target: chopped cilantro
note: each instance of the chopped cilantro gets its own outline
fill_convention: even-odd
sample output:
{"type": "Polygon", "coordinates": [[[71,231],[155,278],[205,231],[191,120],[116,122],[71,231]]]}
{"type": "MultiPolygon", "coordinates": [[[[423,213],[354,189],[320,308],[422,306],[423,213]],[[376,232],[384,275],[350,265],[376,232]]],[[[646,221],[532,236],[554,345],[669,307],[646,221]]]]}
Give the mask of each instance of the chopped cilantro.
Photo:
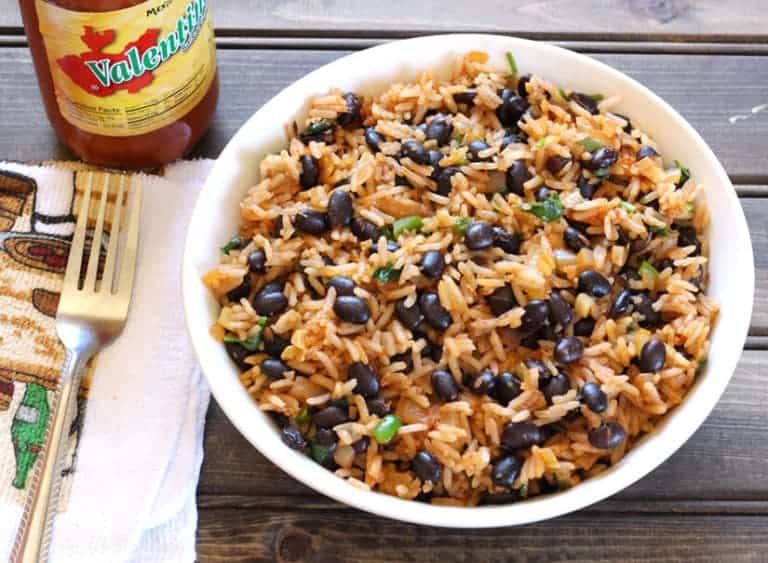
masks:
{"type": "Polygon", "coordinates": [[[648,261],[643,261],[638,270],[638,273],[643,277],[647,277],[654,278],[658,277],[659,273],[657,269],[648,261]]]}
{"type": "Polygon", "coordinates": [[[395,239],[401,234],[406,231],[412,231],[420,229],[424,223],[420,216],[409,216],[396,220],[392,226],[392,232],[395,239]]]}
{"type": "Polygon", "coordinates": [[[317,463],[323,465],[330,462],[335,449],[336,444],[334,443],[328,445],[317,442],[312,442],[310,448],[311,456],[317,463]]]}
{"type": "Polygon", "coordinates": [[[558,92],[562,99],[566,101],[567,101],[570,99],[568,95],[562,88],[558,88],[558,92]]]}
{"type": "Polygon", "coordinates": [[[294,420],[297,425],[302,426],[310,422],[310,414],[308,408],[305,407],[300,410],[295,417],[294,420]]]}
{"type": "Polygon", "coordinates": [[[593,138],[588,137],[580,141],[580,142],[588,152],[593,152],[604,145],[602,142],[593,138]]]}
{"type": "Polygon", "coordinates": [[[664,237],[669,235],[669,230],[664,226],[650,226],[650,229],[653,233],[662,237],[664,237]]]}
{"type": "Polygon", "coordinates": [[[511,76],[515,76],[516,75],[518,71],[515,59],[512,53],[508,51],[507,53],[506,51],[506,58],[511,72],[511,76]]]}
{"type": "Polygon", "coordinates": [[[465,133],[458,133],[453,137],[453,141],[455,141],[457,145],[461,145],[463,142],[465,137],[465,133]]]}
{"type": "Polygon", "coordinates": [[[524,483],[520,488],[518,492],[519,496],[523,499],[527,498],[528,494],[528,484],[524,483]]]}
{"type": "Polygon", "coordinates": [[[223,246],[220,249],[222,254],[229,254],[229,252],[236,249],[240,247],[242,243],[241,237],[237,233],[223,246]]]}
{"type": "Polygon", "coordinates": [[[604,98],[605,97],[601,94],[594,94],[589,96],[597,103],[601,102],[604,98]]]}
{"type": "Polygon", "coordinates": [[[373,276],[378,282],[385,283],[397,280],[401,273],[399,269],[395,269],[393,263],[389,262],[386,266],[380,267],[374,271],[373,276]]]}
{"type": "Polygon", "coordinates": [[[453,226],[453,230],[458,234],[463,235],[472,223],[472,218],[468,217],[460,217],[456,219],[456,220],[453,226]]]}
{"type": "Polygon", "coordinates": [[[558,193],[553,193],[546,200],[539,202],[532,202],[523,204],[522,209],[547,222],[553,222],[561,218],[564,210],[563,206],[558,193]]]}
{"type": "Polygon", "coordinates": [[[233,335],[224,335],[224,342],[237,343],[249,352],[256,352],[260,345],[262,337],[262,330],[266,323],[266,318],[262,316],[258,322],[261,328],[248,337],[246,340],[241,340],[233,335]]]}
{"type": "Polygon", "coordinates": [[[687,216],[692,216],[695,211],[695,204],[691,202],[690,202],[685,205],[685,211],[687,216]]]}
{"type": "Polygon", "coordinates": [[[540,147],[544,147],[547,143],[549,139],[549,137],[548,136],[544,136],[536,142],[536,146],[542,148],[540,147]]]}
{"type": "Polygon", "coordinates": [[[304,134],[310,136],[316,135],[325,132],[325,131],[334,127],[334,121],[324,118],[322,118],[317,120],[310,123],[306,128],[304,134]]]}
{"type": "Polygon", "coordinates": [[[610,172],[608,168],[606,167],[602,167],[604,168],[600,168],[593,172],[593,175],[598,178],[604,179],[610,176],[610,172]]]}
{"type": "Polygon", "coordinates": [[[696,375],[698,375],[706,368],[708,363],[708,357],[704,357],[698,360],[698,366],[696,371],[696,375]]]}
{"type": "Polygon", "coordinates": [[[633,213],[637,210],[635,205],[629,202],[623,200],[619,202],[619,206],[621,207],[629,213],[633,213]]]}
{"type": "Polygon", "coordinates": [[[381,232],[385,237],[387,240],[392,241],[396,241],[396,238],[391,227],[389,226],[385,226],[381,228],[381,232]]]}
{"type": "Polygon", "coordinates": [[[677,186],[681,186],[685,184],[691,176],[690,171],[688,168],[677,160],[674,160],[674,163],[680,171],[680,179],[677,186]]]}

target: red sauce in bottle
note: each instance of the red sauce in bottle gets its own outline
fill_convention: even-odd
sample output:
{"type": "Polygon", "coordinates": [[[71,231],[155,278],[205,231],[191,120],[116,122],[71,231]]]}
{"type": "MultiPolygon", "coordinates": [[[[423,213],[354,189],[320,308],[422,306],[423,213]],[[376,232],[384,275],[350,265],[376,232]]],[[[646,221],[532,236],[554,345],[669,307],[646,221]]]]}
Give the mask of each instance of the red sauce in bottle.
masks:
{"type": "Polygon", "coordinates": [[[46,112],[60,140],[85,161],[104,166],[127,168],[149,168],[168,163],[186,154],[205,132],[212,118],[218,98],[218,80],[214,39],[208,0],[20,0],[20,6],[46,112]]]}

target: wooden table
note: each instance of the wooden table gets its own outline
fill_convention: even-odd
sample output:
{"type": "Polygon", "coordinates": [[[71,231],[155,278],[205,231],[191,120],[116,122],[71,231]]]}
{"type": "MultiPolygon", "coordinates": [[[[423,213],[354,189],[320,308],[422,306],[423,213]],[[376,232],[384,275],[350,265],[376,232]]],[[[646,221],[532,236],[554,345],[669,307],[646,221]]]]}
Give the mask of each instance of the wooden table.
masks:
{"type": "MultiPolygon", "coordinates": [[[[239,125],[269,98],[306,73],[349,52],[387,40],[437,32],[462,31],[495,32],[551,41],[591,55],[639,80],[671,103],[697,128],[723,162],[740,196],[752,232],[757,268],[756,300],[749,338],[736,374],[722,400],[703,426],[680,451],[645,479],[609,500],[572,515],[521,528],[478,531],[454,531],[403,524],[364,514],[324,498],[293,480],[261,456],[235,430],[212,401],[206,429],[205,456],[199,488],[199,556],[201,561],[354,561],[409,560],[428,561],[561,560],[598,561],[657,560],[768,561],[768,380],[765,367],[768,361],[768,112],[753,114],[753,107],[768,103],[768,7],[765,0],[533,0],[472,2],[393,0],[383,2],[292,0],[219,0],[212,3],[218,34],[222,95],[215,123],[196,153],[214,158],[239,125]],[[748,117],[732,123],[734,114],[748,117]]],[[[70,157],[56,141],[44,116],[15,1],[0,0],[0,159],[31,160],[70,157]]]]}

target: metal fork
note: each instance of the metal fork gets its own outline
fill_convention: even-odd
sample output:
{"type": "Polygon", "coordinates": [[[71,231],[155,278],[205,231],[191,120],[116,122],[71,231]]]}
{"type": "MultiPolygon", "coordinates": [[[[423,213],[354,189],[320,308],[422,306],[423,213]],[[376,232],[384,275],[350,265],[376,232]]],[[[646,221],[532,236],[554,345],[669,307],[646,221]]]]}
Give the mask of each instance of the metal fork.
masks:
{"type": "Polygon", "coordinates": [[[113,176],[103,174],[97,215],[83,284],[81,278],[89,213],[92,203],[95,179],[95,173],[87,173],[85,188],[65,274],[56,321],[57,333],[66,348],[66,357],[51,408],[53,416],[47,427],[42,453],[34,472],[11,558],[14,563],[35,563],[47,560],[54,518],[57,511],[61,480],[60,450],[65,442],[85,366],[96,351],[112,342],[121,332],[125,323],[131,298],[137,252],[142,190],[140,180],[136,180],[127,216],[127,225],[123,244],[119,246],[121,221],[127,181],[125,176],[119,176],[116,200],[112,214],[109,242],[101,280],[98,275],[107,204],[113,176]]]}

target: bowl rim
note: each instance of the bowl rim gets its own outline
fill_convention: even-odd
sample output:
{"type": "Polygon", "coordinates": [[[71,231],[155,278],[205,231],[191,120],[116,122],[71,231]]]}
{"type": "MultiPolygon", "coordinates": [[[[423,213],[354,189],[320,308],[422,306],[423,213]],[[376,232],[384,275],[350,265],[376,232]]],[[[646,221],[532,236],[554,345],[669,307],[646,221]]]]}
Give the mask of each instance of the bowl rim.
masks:
{"type": "Polygon", "coordinates": [[[461,33],[432,35],[389,42],[339,58],[309,73],[276,94],[245,122],[223,150],[198,197],[188,228],[182,267],[182,287],[187,328],[203,372],[218,403],[228,418],[241,434],[269,460],[297,480],[318,492],[345,504],[377,515],[411,523],[454,528],[486,528],[526,524],[564,515],[602,500],[628,487],[655,469],[681,447],[701,425],[713,409],[734,373],[749,327],[754,291],[754,263],[751,242],[744,214],[729,178],[715,155],[698,133],[675,109],[645,86],[619,71],[590,57],[547,43],[494,34],[461,33]],[[674,417],[690,398],[662,418],[652,432],[643,436],[635,447],[616,465],[568,490],[506,505],[469,507],[440,506],[404,500],[393,496],[358,489],[302,455],[285,447],[273,447],[281,443],[276,431],[264,436],[259,416],[267,418],[251,400],[250,407],[255,413],[244,416],[244,393],[236,394],[227,378],[214,376],[220,366],[207,356],[205,340],[211,341],[207,326],[197,320],[201,308],[199,287],[201,283],[193,265],[199,252],[195,243],[194,228],[204,217],[204,194],[217,190],[217,180],[251,124],[270,112],[287,93],[300,91],[325,73],[332,73],[354,61],[385,57],[402,49],[404,44],[416,53],[419,49],[438,48],[448,51],[472,50],[471,44],[496,41],[506,49],[521,48],[544,52],[560,59],[566,64],[570,61],[601,74],[626,87],[636,91],[665,114],[712,164],[730,204],[736,203],[740,215],[735,228],[737,241],[745,243],[750,259],[741,273],[744,289],[748,291],[749,311],[738,311],[737,325],[742,332],[733,336],[733,348],[726,347],[718,352],[725,356],[727,375],[706,379],[707,393],[696,397],[698,408],[687,413],[687,417],[674,417]],[[675,419],[675,433],[666,432],[663,440],[655,440],[671,420],[675,419]],[[653,451],[653,460],[639,460],[637,453],[653,451]]]}

